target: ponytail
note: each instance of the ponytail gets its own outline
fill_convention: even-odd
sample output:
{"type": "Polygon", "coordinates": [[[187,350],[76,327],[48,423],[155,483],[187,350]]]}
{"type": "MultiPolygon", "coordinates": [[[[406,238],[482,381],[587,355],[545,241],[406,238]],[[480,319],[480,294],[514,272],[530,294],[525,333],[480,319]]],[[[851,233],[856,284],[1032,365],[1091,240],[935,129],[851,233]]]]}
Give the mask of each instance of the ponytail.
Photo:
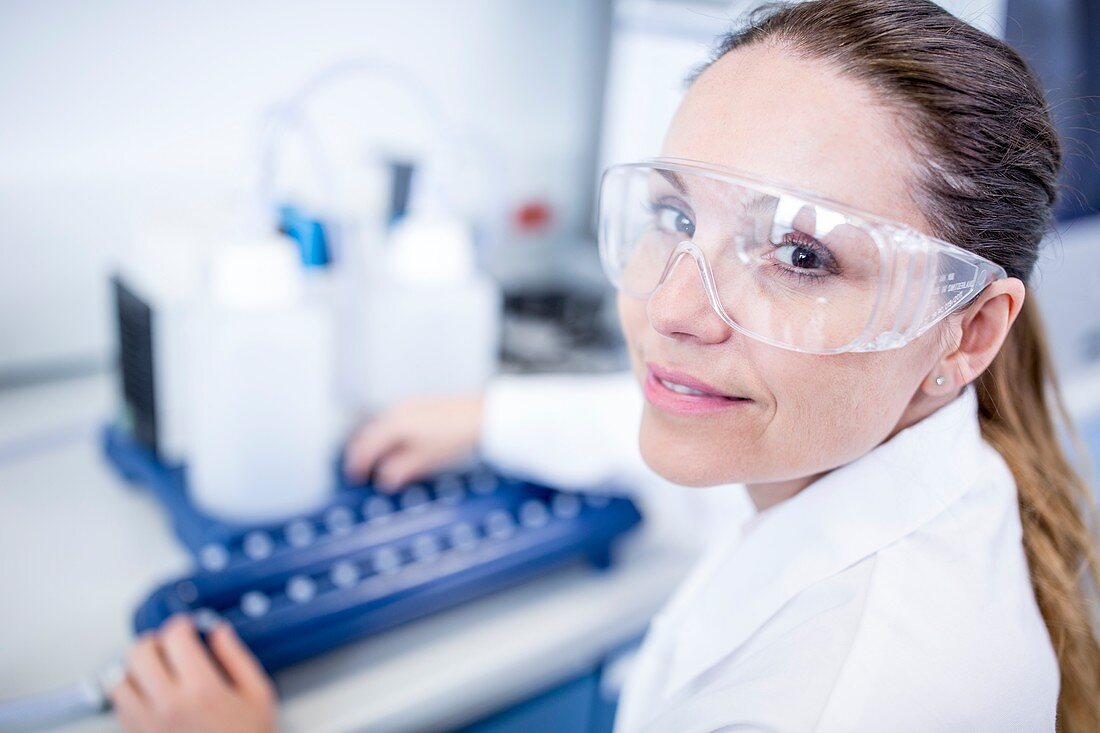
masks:
{"type": "Polygon", "coordinates": [[[1002,348],[987,371],[976,382],[981,430],[984,438],[1000,452],[1015,478],[1023,530],[1023,541],[1035,594],[1062,672],[1058,708],[1058,730],[1079,733],[1100,731],[1100,649],[1093,625],[1094,603],[1100,582],[1100,572],[1091,522],[1097,511],[1091,491],[1065,453],[1057,427],[1064,427],[1064,437],[1076,437],[1056,383],[1041,321],[1032,298],[1027,298],[1002,348]]]}

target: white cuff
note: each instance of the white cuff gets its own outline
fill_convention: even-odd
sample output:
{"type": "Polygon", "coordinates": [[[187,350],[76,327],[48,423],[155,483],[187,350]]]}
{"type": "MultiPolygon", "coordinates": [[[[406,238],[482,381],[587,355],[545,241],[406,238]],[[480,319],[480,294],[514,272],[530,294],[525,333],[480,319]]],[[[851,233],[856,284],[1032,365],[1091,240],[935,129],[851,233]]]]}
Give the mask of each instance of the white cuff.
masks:
{"type": "Polygon", "coordinates": [[[607,375],[501,375],[491,381],[486,390],[480,445],[481,457],[505,473],[522,476],[560,488],[594,488],[611,483],[626,481],[649,471],[638,452],[637,437],[642,407],[642,396],[630,372],[607,375]]]}

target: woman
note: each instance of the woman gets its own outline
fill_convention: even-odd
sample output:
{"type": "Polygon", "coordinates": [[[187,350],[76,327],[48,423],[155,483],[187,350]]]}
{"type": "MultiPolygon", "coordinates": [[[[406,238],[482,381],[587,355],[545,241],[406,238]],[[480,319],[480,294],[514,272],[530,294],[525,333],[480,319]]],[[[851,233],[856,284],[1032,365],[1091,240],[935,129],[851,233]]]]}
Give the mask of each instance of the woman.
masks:
{"type": "MultiPolygon", "coordinates": [[[[1079,508],[1090,495],[1059,446],[1047,390],[1054,387],[1039,321],[1025,293],[1055,197],[1060,150],[1041,92],[1017,53],[924,0],[815,0],[756,12],[747,27],[725,37],[714,60],[696,75],[667,134],[661,160],[610,169],[601,187],[601,256],[616,288],[634,378],[645,396],[636,443],[648,468],[675,484],[743,491],[757,510],[748,520],[723,522],[700,561],[651,626],[621,700],[616,731],[1050,731],[1100,731],[1100,655],[1080,575],[1097,576],[1092,540],[1079,508]]],[[[568,417],[568,382],[499,380],[485,396],[405,405],[367,426],[350,448],[348,469],[397,486],[479,447],[488,459],[552,479],[578,477],[569,457],[592,449],[567,437],[591,415],[568,417]],[[521,415],[539,449],[525,467],[512,414],[521,415]]],[[[229,676],[216,682],[186,620],[138,643],[128,678],[114,697],[126,729],[139,730],[271,730],[270,689],[225,627],[211,643],[229,676]],[[200,666],[214,707],[190,708],[200,666]],[[177,716],[179,727],[158,724],[164,710],[177,716]]],[[[580,463],[591,476],[613,467],[590,457],[580,463]]]]}

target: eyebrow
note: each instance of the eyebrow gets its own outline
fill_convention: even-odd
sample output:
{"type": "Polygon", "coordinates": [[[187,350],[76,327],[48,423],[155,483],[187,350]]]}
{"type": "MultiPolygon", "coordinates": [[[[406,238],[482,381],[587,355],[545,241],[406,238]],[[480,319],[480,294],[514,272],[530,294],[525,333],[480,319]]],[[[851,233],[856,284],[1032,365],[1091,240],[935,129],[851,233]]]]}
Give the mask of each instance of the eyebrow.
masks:
{"type": "Polygon", "coordinates": [[[687,189],[681,177],[675,172],[663,169],[657,168],[654,170],[664,178],[682,195],[687,195],[687,189]]]}
{"type": "MultiPolygon", "coordinates": [[[[765,193],[755,193],[744,206],[748,211],[760,214],[774,214],[778,198],[765,193]]],[[[682,195],[689,196],[686,184],[682,176],[673,171],[659,168],[652,169],[663,178],[682,195]]]]}
{"type": "MultiPolygon", "coordinates": [[[[674,171],[656,168],[653,170],[662,177],[682,195],[689,196],[688,188],[682,176],[674,171]]],[[[773,208],[770,201],[773,197],[766,194],[754,194],[747,205],[751,210],[763,212],[766,212],[773,208]]]]}
{"type": "Polygon", "coordinates": [[[777,197],[766,194],[756,194],[750,199],[746,205],[746,209],[754,213],[770,215],[774,215],[779,199],[777,197]]]}

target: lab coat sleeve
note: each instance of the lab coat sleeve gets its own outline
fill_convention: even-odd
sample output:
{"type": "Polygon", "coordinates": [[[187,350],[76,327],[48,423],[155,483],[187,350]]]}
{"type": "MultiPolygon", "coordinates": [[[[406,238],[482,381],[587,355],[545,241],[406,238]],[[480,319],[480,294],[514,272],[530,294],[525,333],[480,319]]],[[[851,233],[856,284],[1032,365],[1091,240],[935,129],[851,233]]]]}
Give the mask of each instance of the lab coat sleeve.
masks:
{"type": "Polygon", "coordinates": [[[653,481],[654,476],[641,458],[636,441],[644,399],[631,373],[623,372],[603,375],[502,375],[492,380],[486,391],[479,450],[482,458],[505,473],[521,476],[560,488],[583,489],[617,486],[630,493],[632,486],[653,481]]]}

